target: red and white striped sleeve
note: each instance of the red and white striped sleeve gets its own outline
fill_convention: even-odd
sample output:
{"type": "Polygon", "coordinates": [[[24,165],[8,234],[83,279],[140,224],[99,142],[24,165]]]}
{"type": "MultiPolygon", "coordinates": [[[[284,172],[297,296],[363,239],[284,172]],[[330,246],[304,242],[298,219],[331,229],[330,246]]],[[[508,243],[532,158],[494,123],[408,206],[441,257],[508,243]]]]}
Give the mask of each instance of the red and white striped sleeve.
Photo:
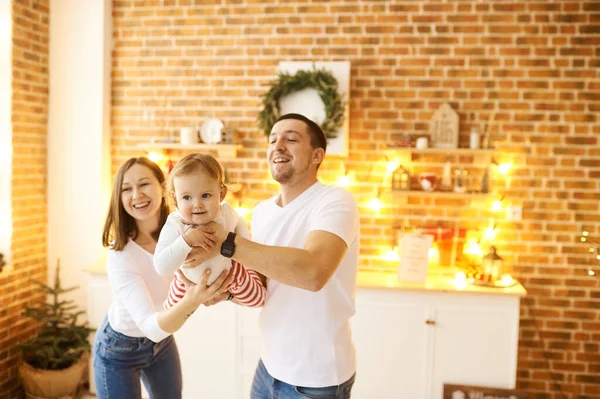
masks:
{"type": "Polygon", "coordinates": [[[171,282],[169,292],[167,297],[164,303],[164,308],[167,309],[171,307],[180,301],[184,297],[186,290],[184,283],[179,279],[177,274],[174,274],[174,278],[171,282]]]}
{"type": "Polygon", "coordinates": [[[237,302],[244,306],[253,307],[258,307],[263,305],[266,295],[266,290],[259,276],[255,271],[246,269],[244,266],[237,262],[232,260],[232,271],[234,278],[229,290],[234,296],[237,302]]]}

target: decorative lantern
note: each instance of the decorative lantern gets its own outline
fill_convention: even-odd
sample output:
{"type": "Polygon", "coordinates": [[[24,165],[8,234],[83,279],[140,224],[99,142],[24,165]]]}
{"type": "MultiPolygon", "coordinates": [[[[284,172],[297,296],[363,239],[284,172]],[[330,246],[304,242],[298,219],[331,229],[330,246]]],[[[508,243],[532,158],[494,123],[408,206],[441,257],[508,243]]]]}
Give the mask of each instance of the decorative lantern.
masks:
{"type": "Polygon", "coordinates": [[[489,251],[487,255],[483,257],[482,263],[483,269],[483,275],[485,281],[494,282],[502,278],[504,271],[504,262],[502,257],[497,254],[497,250],[495,246],[490,246],[489,251]]]}
{"type": "Polygon", "coordinates": [[[410,190],[410,174],[408,170],[401,165],[399,165],[398,168],[393,171],[392,176],[392,190],[397,191],[406,191],[410,190]]]}

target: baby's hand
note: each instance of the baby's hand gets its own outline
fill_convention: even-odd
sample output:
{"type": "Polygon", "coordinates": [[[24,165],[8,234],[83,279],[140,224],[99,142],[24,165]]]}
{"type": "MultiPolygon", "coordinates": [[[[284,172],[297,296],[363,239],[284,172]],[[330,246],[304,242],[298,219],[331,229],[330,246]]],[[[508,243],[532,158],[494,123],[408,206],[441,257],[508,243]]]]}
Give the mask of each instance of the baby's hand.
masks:
{"type": "Polygon", "coordinates": [[[209,250],[215,246],[217,241],[212,228],[204,225],[198,226],[191,226],[184,232],[183,237],[186,242],[189,246],[196,247],[200,247],[209,250]]]}

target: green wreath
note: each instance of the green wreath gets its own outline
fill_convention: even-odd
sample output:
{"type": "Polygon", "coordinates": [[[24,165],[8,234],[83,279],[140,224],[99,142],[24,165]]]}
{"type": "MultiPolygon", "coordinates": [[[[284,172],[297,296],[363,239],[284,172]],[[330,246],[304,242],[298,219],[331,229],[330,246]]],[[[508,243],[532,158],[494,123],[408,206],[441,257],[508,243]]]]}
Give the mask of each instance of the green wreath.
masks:
{"type": "Polygon", "coordinates": [[[334,76],[328,71],[324,69],[310,71],[300,70],[293,75],[285,72],[279,72],[277,80],[271,82],[271,87],[269,91],[261,96],[262,100],[262,110],[259,114],[258,119],[259,128],[268,136],[277,118],[281,115],[280,105],[279,103],[280,99],[292,93],[308,88],[312,88],[316,90],[324,104],[326,114],[321,126],[325,134],[328,139],[336,138],[338,134],[338,128],[341,127],[344,121],[345,109],[345,103],[338,91],[338,83],[334,76]]]}

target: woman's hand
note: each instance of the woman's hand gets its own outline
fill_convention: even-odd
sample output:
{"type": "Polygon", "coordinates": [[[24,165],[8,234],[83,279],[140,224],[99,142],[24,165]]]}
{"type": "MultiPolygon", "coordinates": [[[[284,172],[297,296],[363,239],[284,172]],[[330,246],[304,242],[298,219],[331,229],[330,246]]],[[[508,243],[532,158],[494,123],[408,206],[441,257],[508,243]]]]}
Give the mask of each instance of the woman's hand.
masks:
{"type": "Polygon", "coordinates": [[[210,276],[211,270],[207,269],[197,284],[195,284],[185,277],[179,269],[176,272],[179,278],[184,284],[186,288],[186,293],[184,298],[192,302],[196,307],[202,304],[208,306],[213,305],[227,298],[230,293],[226,290],[232,282],[234,277],[228,270],[223,270],[219,276],[211,285],[207,285],[209,274],[210,276]],[[212,300],[216,298],[217,296],[219,300],[212,300]]]}
{"type": "Polygon", "coordinates": [[[214,233],[215,231],[213,225],[217,224],[207,224],[205,225],[190,225],[187,229],[183,234],[184,241],[190,246],[195,247],[200,247],[209,250],[217,245],[217,238],[214,233]]]}
{"type": "Polygon", "coordinates": [[[215,246],[209,250],[199,247],[193,247],[183,263],[183,268],[191,268],[195,267],[216,256],[220,254],[220,248],[215,246]]]}

